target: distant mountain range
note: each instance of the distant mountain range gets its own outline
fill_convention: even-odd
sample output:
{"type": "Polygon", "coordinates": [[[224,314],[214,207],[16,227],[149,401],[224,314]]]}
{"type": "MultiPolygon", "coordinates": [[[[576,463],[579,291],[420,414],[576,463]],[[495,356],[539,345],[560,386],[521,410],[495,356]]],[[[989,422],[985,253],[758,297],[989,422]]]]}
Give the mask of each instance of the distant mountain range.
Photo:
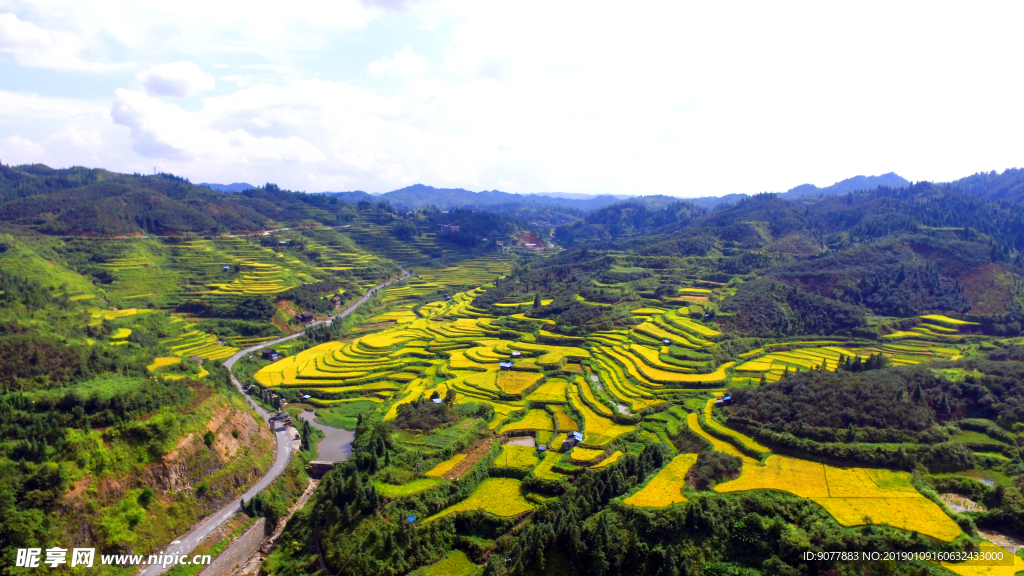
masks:
{"type": "Polygon", "coordinates": [[[348,203],[357,203],[363,201],[386,201],[396,206],[400,206],[410,209],[418,209],[432,206],[444,210],[464,206],[487,206],[531,204],[541,206],[560,206],[588,211],[610,205],[632,197],[623,195],[595,195],[564,193],[550,193],[522,194],[502,192],[498,190],[475,192],[459,188],[437,188],[421,184],[416,184],[397,190],[380,194],[372,194],[362,191],[324,193],[336,197],[348,203]]]}
{"type": "Polygon", "coordinates": [[[216,183],[200,183],[199,186],[203,186],[219,192],[234,193],[256,188],[257,187],[247,183],[218,184],[216,183]]]}
{"type": "MultiPolygon", "coordinates": [[[[694,198],[678,198],[669,196],[611,195],[598,195],[559,192],[524,194],[502,192],[498,190],[475,192],[459,188],[437,188],[422,184],[415,184],[404,188],[384,193],[370,193],[363,191],[335,192],[324,192],[348,203],[384,201],[410,209],[418,209],[432,206],[442,210],[465,206],[492,206],[508,204],[532,204],[540,206],[558,206],[588,211],[598,209],[624,200],[644,198],[645,205],[663,205],[679,200],[688,200],[701,207],[712,208],[724,204],[732,204],[751,195],[742,193],[694,198]]],[[[792,200],[812,196],[830,196],[856,191],[874,190],[880,187],[898,188],[906,186],[911,182],[891,172],[878,176],[855,176],[823,188],[810,184],[803,184],[780,194],[783,198],[792,200]]],[[[202,183],[198,184],[217,191],[233,193],[256,188],[248,183],[219,184],[213,183],[202,183]]]]}
{"type": "MultiPolygon", "coordinates": [[[[196,185],[183,178],[168,174],[134,175],[80,167],[57,169],[39,164],[14,166],[0,165],[0,222],[23,226],[48,234],[115,236],[119,235],[203,233],[208,234],[262,230],[271,223],[294,223],[311,219],[330,224],[343,224],[350,204],[384,200],[399,208],[477,206],[496,213],[517,213],[526,219],[564,223],[596,211],[633,213],[635,222],[600,214],[605,228],[628,230],[661,228],[687,221],[692,215],[691,202],[706,209],[724,204],[737,205],[745,194],[689,199],[666,196],[621,197],[609,195],[565,197],[570,194],[514,194],[498,191],[473,192],[462,189],[441,189],[419,184],[379,195],[359,191],[353,192],[307,194],[282,190],[274,184],[248,189],[244,182],[222,187],[241,191],[227,194],[213,189],[216,184],[196,185]]],[[[949,190],[986,201],[1024,202],[1024,169],[1009,169],[1002,172],[978,173],[950,183],[932,185],[937,190],[949,190]]],[[[828,187],[799,186],[775,197],[810,205],[852,191],[882,187],[910,190],[909,183],[893,173],[880,176],[851,178],[828,187]]]]}
{"type": "MultiPolygon", "coordinates": [[[[865,176],[861,175],[846,179],[829,186],[821,188],[811,184],[802,184],[778,195],[784,199],[793,200],[813,196],[829,196],[849,193],[849,192],[874,190],[881,187],[898,188],[909,186],[911,182],[892,172],[877,176],[865,176]]],[[[749,198],[750,194],[730,194],[719,197],[711,196],[691,199],[696,205],[707,208],[712,208],[722,204],[732,204],[743,198],[749,198]]]]}

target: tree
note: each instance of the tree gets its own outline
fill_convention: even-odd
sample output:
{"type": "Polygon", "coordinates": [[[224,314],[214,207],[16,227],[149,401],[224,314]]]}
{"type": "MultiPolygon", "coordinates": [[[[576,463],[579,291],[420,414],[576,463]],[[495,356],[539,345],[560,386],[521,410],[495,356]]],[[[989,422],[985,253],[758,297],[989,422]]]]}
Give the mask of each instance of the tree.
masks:
{"type": "Polygon", "coordinates": [[[309,450],[311,446],[311,436],[312,432],[309,422],[304,420],[303,423],[301,435],[301,446],[302,450],[309,450]]]}
{"type": "Polygon", "coordinates": [[[912,397],[915,402],[921,402],[923,399],[923,390],[920,383],[918,383],[913,390],[912,397]]]}
{"type": "Polygon", "coordinates": [[[538,291],[535,295],[534,303],[533,304],[533,308],[536,309],[540,308],[542,305],[541,295],[538,291]]]}

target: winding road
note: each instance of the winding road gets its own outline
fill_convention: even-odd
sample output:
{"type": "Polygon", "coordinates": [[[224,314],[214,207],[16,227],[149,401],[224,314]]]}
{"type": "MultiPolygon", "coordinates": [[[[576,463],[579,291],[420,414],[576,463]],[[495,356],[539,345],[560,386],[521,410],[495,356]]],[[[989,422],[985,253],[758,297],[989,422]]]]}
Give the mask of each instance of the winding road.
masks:
{"type": "MultiPolygon", "coordinates": [[[[238,512],[242,499],[250,500],[267,487],[285,470],[292,458],[292,441],[288,427],[279,427],[275,429],[277,444],[275,461],[262,478],[239,498],[234,500],[212,515],[199,522],[186,534],[173,542],[164,549],[164,554],[190,554],[198,544],[238,512]]],[[[240,351],[223,362],[224,366],[230,370],[239,359],[258,350],[300,337],[304,334],[304,330],[296,334],[263,343],[240,351]]],[[[375,291],[411,275],[400,265],[403,274],[400,278],[390,280],[375,287],[328,322],[348,316],[374,295],[375,291]]],[[[170,566],[153,565],[145,567],[137,574],[147,576],[156,576],[166,571],[170,566]]],[[[268,424],[271,414],[258,405],[252,398],[247,397],[251,406],[268,424]]],[[[240,392],[244,392],[240,381],[232,374],[231,378],[232,382],[240,392]]]]}

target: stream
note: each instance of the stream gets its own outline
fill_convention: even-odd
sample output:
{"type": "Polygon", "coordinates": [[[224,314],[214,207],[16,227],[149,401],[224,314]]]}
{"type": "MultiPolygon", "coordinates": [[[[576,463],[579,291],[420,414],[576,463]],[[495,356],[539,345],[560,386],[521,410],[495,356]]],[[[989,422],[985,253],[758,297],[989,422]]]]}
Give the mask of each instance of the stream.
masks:
{"type": "Polygon", "coordinates": [[[352,451],[352,443],[355,437],[355,432],[339,428],[330,427],[316,422],[315,411],[304,410],[299,417],[327,435],[317,444],[318,456],[316,461],[327,462],[334,462],[347,461],[352,451]]]}

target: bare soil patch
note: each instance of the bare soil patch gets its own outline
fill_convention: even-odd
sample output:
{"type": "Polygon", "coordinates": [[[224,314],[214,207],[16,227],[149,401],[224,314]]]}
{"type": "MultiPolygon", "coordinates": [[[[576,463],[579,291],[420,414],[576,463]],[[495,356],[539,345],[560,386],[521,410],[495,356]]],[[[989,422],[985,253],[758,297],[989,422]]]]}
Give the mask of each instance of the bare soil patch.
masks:
{"type": "Polygon", "coordinates": [[[481,439],[466,453],[466,457],[447,473],[443,475],[443,478],[451,481],[457,480],[470,470],[474,465],[488,453],[494,441],[493,439],[481,439]]]}

